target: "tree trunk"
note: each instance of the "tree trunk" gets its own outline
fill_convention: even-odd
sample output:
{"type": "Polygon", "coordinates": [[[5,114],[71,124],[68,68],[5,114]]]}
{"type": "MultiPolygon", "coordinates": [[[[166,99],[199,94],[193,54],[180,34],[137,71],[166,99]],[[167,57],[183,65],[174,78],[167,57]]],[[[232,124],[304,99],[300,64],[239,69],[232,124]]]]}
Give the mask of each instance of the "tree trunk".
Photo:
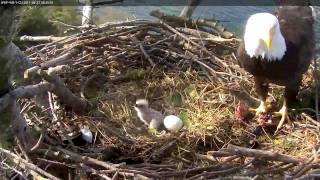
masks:
{"type": "Polygon", "coordinates": [[[181,12],[180,15],[181,17],[185,17],[190,18],[192,15],[197,6],[200,4],[200,0],[188,0],[187,4],[181,12]]]}
{"type": "MultiPolygon", "coordinates": [[[[18,47],[13,44],[12,40],[16,31],[16,18],[15,20],[16,7],[8,7],[2,6],[0,9],[0,21],[2,24],[0,27],[0,98],[5,94],[9,92],[12,88],[22,83],[23,81],[23,74],[24,70],[31,66],[31,62],[25,57],[18,47]]],[[[0,147],[9,148],[14,144],[13,137],[17,137],[25,148],[30,148],[29,139],[28,128],[25,119],[21,115],[19,106],[15,101],[4,110],[0,112],[0,147]]]]}
{"type": "Polygon", "coordinates": [[[86,0],[86,4],[87,5],[83,6],[82,13],[82,26],[87,25],[93,24],[93,11],[92,0],[86,0]]]}

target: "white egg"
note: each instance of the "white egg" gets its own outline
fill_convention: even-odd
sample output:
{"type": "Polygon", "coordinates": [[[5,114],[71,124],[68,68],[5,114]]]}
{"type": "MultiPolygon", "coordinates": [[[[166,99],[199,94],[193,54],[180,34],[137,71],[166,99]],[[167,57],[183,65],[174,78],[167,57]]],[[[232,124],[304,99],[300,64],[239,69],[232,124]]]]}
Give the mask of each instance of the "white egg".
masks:
{"type": "Polygon", "coordinates": [[[182,120],[178,117],[174,115],[170,115],[165,117],[163,122],[166,129],[172,132],[176,132],[180,130],[181,128],[182,130],[183,124],[182,120]]]}
{"type": "Polygon", "coordinates": [[[84,128],[80,130],[80,131],[82,135],[82,139],[89,143],[92,143],[93,136],[92,133],[89,128],[84,128]]]}

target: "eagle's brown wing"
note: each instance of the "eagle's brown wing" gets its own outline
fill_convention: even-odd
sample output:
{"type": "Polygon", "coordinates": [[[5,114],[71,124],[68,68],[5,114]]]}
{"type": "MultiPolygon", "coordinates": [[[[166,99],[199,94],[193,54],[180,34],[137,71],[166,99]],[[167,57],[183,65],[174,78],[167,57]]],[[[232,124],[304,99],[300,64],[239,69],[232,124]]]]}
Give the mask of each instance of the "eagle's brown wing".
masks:
{"type": "Polygon", "coordinates": [[[275,15],[276,15],[279,21],[282,33],[287,43],[287,44],[291,44],[297,47],[299,51],[298,53],[298,57],[295,58],[296,63],[298,63],[298,68],[296,74],[302,74],[307,71],[313,56],[314,48],[315,44],[314,37],[314,32],[313,27],[314,19],[312,13],[312,9],[308,6],[281,6],[276,9],[275,15]]]}

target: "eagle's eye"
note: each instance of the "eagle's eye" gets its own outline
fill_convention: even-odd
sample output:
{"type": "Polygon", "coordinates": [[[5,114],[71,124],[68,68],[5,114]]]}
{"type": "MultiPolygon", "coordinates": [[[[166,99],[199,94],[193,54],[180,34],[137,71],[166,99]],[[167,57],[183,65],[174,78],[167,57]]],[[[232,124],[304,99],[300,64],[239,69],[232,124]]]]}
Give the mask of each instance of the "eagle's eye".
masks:
{"type": "Polygon", "coordinates": [[[145,106],[146,105],[140,104],[136,104],[137,109],[138,108],[141,108],[145,106]]]}

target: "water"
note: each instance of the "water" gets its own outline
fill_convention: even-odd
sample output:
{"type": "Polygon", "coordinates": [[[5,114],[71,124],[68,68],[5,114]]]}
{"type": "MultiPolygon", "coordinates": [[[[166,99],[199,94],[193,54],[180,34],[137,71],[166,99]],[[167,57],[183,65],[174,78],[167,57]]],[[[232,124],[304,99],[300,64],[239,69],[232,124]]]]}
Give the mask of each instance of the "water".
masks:
{"type": "MultiPolygon", "coordinates": [[[[253,14],[260,12],[272,12],[275,7],[269,6],[198,6],[193,15],[193,18],[206,18],[208,19],[213,18],[221,21],[225,27],[239,36],[242,36],[244,28],[245,23],[248,17],[253,14]]],[[[96,13],[99,18],[99,23],[107,21],[123,21],[129,19],[148,19],[153,20],[154,18],[149,15],[150,11],[159,9],[163,12],[170,14],[179,15],[184,6],[114,6],[108,7],[106,6],[96,9],[96,13]]],[[[315,26],[315,30],[317,45],[320,49],[320,6],[315,8],[317,15],[315,26]]]]}

